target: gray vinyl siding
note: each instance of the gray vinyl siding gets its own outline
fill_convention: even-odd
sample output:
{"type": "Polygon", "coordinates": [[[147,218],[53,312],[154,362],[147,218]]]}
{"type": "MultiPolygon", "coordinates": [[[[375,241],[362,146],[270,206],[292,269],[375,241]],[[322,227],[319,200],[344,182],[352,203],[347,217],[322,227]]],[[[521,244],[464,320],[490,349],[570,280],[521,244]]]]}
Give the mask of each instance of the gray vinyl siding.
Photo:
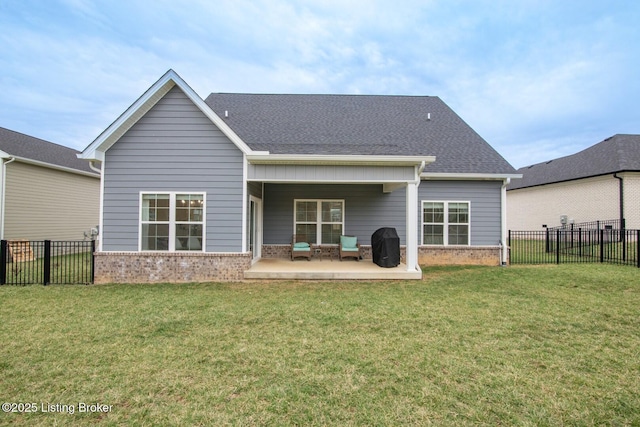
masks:
{"type": "Polygon", "coordinates": [[[100,181],[98,176],[93,177],[14,161],[6,165],[5,223],[4,238],[9,240],[14,239],[43,240],[82,240],[85,232],[97,226],[99,221],[99,207],[100,181]]]}
{"type": "Polygon", "coordinates": [[[422,242],[422,201],[470,201],[471,238],[470,245],[475,246],[497,245],[501,237],[501,191],[502,181],[428,181],[421,181],[419,188],[419,233],[418,242],[422,242]]]}
{"type": "Polygon", "coordinates": [[[186,96],[178,87],[174,87],[106,152],[104,179],[103,251],[138,251],[139,229],[140,192],[167,192],[206,193],[206,252],[238,252],[242,250],[243,162],[242,153],[186,96]]]}
{"type": "Polygon", "coordinates": [[[384,193],[380,184],[265,184],[263,203],[264,209],[264,244],[286,244],[290,243],[294,227],[294,199],[337,199],[344,200],[345,217],[344,234],[357,236],[360,243],[369,245],[372,233],[382,227],[395,227],[403,245],[405,241],[406,223],[405,207],[406,191],[403,187],[391,193],[384,193]]]}
{"type": "Polygon", "coordinates": [[[267,181],[282,181],[351,182],[355,182],[364,181],[371,182],[372,178],[381,182],[405,181],[414,179],[415,175],[415,168],[404,166],[339,166],[317,165],[249,165],[248,172],[248,179],[267,181]]]}

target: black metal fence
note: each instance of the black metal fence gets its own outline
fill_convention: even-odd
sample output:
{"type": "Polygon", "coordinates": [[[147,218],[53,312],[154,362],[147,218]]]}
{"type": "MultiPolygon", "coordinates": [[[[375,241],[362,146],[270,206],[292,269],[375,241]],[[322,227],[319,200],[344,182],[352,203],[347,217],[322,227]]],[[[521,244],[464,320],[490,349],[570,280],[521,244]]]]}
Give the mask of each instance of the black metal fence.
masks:
{"type": "Polygon", "coordinates": [[[0,285],[55,284],[89,284],[94,282],[94,263],[95,241],[13,241],[1,240],[0,245],[0,285]]]}
{"type": "Polygon", "coordinates": [[[607,227],[598,229],[561,229],[537,231],[509,231],[510,263],[515,264],[576,263],[610,263],[640,267],[640,230],[615,229],[607,227]]]}
{"type": "Polygon", "coordinates": [[[625,220],[615,219],[609,220],[599,220],[580,223],[575,224],[573,223],[566,224],[556,227],[551,227],[547,229],[554,231],[559,229],[562,230],[576,230],[580,229],[585,230],[615,229],[625,229],[625,220]]]}

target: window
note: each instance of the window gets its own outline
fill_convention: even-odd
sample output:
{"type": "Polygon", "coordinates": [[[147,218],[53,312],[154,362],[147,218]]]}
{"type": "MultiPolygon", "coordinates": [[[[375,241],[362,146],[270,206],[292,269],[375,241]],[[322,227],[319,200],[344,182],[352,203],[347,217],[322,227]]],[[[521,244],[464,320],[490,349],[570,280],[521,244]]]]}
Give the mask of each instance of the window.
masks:
{"type": "Polygon", "coordinates": [[[446,202],[424,201],[422,206],[423,208],[423,219],[422,223],[423,231],[423,245],[469,245],[469,202],[446,202]]]}
{"type": "Polygon", "coordinates": [[[172,193],[146,193],[141,195],[140,247],[141,251],[203,251],[204,226],[204,194],[198,193],[194,194],[172,193]]]}
{"type": "Polygon", "coordinates": [[[344,200],[294,200],[294,233],[302,239],[310,243],[325,244],[338,244],[343,231],[344,219],[344,200]]]}

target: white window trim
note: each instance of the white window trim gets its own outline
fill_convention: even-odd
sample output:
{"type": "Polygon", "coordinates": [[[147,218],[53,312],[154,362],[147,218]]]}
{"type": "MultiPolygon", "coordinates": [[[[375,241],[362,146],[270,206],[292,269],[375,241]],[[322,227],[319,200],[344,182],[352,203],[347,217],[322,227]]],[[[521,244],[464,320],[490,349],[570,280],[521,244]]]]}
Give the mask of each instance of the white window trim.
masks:
{"type": "MultiPolygon", "coordinates": [[[[344,199],[294,199],[293,231],[293,234],[296,234],[296,225],[298,224],[297,217],[297,202],[317,202],[317,217],[315,222],[302,221],[300,224],[316,224],[316,242],[321,242],[322,236],[322,224],[337,224],[334,222],[322,222],[322,212],[321,210],[323,202],[340,202],[342,205],[342,216],[341,220],[342,230],[341,234],[345,235],[345,212],[346,208],[344,199]]],[[[337,244],[327,243],[316,243],[323,245],[332,245],[337,246],[337,244]]]]}
{"type": "MultiPolygon", "coordinates": [[[[421,223],[421,246],[432,246],[436,247],[447,246],[471,246],[471,202],[467,200],[421,200],[421,209],[420,213],[421,217],[420,221],[421,223]],[[444,207],[443,238],[443,245],[433,244],[424,244],[424,228],[427,224],[424,220],[424,209],[425,203],[443,203],[444,207]],[[469,223],[450,223],[453,225],[459,224],[468,226],[468,243],[465,245],[458,244],[450,245],[448,241],[449,239],[448,227],[450,224],[448,219],[449,209],[449,203],[466,203],[468,206],[468,213],[469,223]]],[[[437,223],[428,223],[432,225],[437,223]]]]}
{"type": "MultiPolygon", "coordinates": [[[[170,252],[191,253],[206,252],[206,207],[207,203],[206,198],[206,193],[201,191],[144,191],[139,193],[139,216],[138,247],[138,252],[170,252]],[[202,228],[202,247],[200,251],[178,251],[175,249],[176,209],[176,197],[178,194],[195,195],[201,195],[203,199],[202,228]],[[167,223],[168,222],[150,221],[143,221],[143,196],[148,195],[169,195],[169,247],[168,251],[154,250],[142,250],[142,230],[143,224],[167,223]]],[[[200,222],[189,222],[189,224],[200,224],[200,222]]]]}

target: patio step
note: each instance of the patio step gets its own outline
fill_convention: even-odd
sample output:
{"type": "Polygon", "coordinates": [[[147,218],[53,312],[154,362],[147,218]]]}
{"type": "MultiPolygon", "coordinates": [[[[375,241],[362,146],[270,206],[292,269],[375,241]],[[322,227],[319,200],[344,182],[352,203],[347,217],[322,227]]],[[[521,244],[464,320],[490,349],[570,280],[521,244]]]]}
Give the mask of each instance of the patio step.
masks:
{"type": "Polygon", "coordinates": [[[308,261],[303,259],[293,261],[286,259],[261,259],[248,270],[244,272],[244,279],[269,279],[310,280],[420,280],[422,276],[422,271],[407,272],[405,263],[391,269],[380,267],[369,260],[347,260],[343,261],[333,260],[319,260],[315,259],[308,261]]]}

